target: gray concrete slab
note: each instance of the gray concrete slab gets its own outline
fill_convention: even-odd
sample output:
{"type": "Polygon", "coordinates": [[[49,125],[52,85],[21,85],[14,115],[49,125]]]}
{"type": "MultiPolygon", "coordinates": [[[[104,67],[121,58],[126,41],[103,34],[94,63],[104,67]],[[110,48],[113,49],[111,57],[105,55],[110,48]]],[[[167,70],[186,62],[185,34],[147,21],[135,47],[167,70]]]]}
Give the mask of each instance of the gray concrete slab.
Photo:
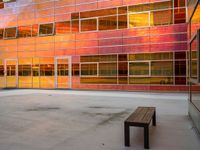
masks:
{"type": "Polygon", "coordinates": [[[0,150],[139,150],[143,149],[143,130],[140,128],[131,127],[131,148],[124,147],[123,122],[129,114],[135,110],[139,106],[155,106],[157,110],[157,127],[150,127],[150,148],[153,150],[200,150],[200,139],[194,130],[193,125],[188,116],[188,109],[187,94],[183,93],[167,93],[133,92],[114,92],[92,91],[75,91],[53,90],[0,90],[0,150]]]}

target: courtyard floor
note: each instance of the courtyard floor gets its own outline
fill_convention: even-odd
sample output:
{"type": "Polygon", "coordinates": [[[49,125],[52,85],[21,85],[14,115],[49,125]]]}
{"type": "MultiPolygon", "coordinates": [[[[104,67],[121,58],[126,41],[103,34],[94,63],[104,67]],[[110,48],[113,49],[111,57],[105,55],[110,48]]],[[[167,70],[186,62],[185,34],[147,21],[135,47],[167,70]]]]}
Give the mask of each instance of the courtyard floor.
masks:
{"type": "Polygon", "coordinates": [[[157,126],[155,127],[150,126],[150,149],[155,150],[200,150],[200,138],[191,121],[188,115],[188,107],[187,94],[183,93],[167,93],[133,92],[120,92],[88,91],[58,90],[24,90],[0,90],[0,150],[143,150],[143,129],[135,127],[131,128],[131,146],[128,148],[124,146],[123,121],[139,106],[155,106],[157,110],[157,126]]]}

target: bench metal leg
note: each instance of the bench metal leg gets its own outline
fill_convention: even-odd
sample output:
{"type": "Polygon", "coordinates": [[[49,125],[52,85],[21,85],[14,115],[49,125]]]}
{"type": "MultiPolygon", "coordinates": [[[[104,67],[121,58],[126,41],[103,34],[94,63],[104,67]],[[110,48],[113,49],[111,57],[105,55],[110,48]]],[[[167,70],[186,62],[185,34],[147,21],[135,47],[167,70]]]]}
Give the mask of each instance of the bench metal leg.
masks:
{"type": "Polygon", "coordinates": [[[149,149],[149,126],[145,126],[144,129],[144,149],[149,149]]]}
{"type": "Polygon", "coordinates": [[[124,138],[125,146],[130,146],[130,132],[129,125],[126,123],[124,123],[124,138]]]}
{"type": "Polygon", "coordinates": [[[156,126],[156,112],[155,110],[153,117],[153,126],[156,126]]]}

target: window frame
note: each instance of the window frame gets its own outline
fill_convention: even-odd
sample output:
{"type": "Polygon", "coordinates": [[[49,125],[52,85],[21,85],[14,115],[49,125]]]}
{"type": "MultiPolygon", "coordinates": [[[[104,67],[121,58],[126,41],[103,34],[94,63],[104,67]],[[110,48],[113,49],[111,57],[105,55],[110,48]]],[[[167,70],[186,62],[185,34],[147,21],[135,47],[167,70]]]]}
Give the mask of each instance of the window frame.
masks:
{"type": "Polygon", "coordinates": [[[55,35],[55,22],[48,22],[46,23],[42,23],[38,24],[38,37],[51,36],[55,35]],[[41,25],[45,25],[46,24],[53,24],[53,28],[52,33],[48,34],[40,34],[40,27],[41,25]]]}
{"type": "Polygon", "coordinates": [[[3,39],[7,40],[8,39],[16,39],[18,34],[18,26],[16,26],[12,27],[4,28],[3,39]],[[16,28],[15,35],[15,37],[5,37],[6,31],[6,29],[11,29],[12,28],[16,28]]]}

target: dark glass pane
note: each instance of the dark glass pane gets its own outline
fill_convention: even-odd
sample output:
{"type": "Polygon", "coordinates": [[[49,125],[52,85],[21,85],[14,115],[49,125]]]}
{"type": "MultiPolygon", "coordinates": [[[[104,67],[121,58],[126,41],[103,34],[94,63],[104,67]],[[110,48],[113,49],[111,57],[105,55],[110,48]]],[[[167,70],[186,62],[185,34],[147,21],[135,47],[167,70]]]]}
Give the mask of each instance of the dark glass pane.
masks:
{"type": "Polygon", "coordinates": [[[81,62],[99,62],[99,56],[97,55],[93,56],[81,56],[80,59],[81,62]]]}
{"type": "Polygon", "coordinates": [[[118,29],[123,29],[128,27],[127,20],[127,15],[119,15],[118,18],[118,29]]]}
{"type": "Polygon", "coordinates": [[[118,14],[126,14],[127,12],[127,6],[123,6],[125,7],[119,7],[118,10],[118,14]]]}
{"type": "Polygon", "coordinates": [[[119,62],[118,65],[118,76],[128,76],[128,63],[126,62],[119,62]]]}
{"type": "Polygon", "coordinates": [[[68,74],[68,64],[58,64],[57,67],[57,75],[60,76],[67,76],[68,74]]]}
{"type": "Polygon", "coordinates": [[[117,9],[115,8],[111,8],[109,9],[96,10],[92,11],[82,12],[80,14],[80,18],[86,18],[97,17],[101,16],[116,15],[117,13],[117,9]]]}
{"type": "Polygon", "coordinates": [[[97,74],[97,64],[81,64],[81,75],[86,76],[96,76],[97,74]]]}
{"type": "Polygon", "coordinates": [[[0,29],[0,39],[3,39],[4,29],[0,29]]]}
{"type": "Polygon", "coordinates": [[[186,77],[175,77],[175,84],[178,85],[185,85],[186,83],[186,77]]]}
{"type": "Polygon", "coordinates": [[[71,15],[71,19],[79,19],[79,13],[72,13],[71,15]]]}
{"type": "Polygon", "coordinates": [[[173,76],[173,62],[171,61],[158,61],[156,62],[151,62],[151,75],[154,76],[173,76]]]}
{"type": "Polygon", "coordinates": [[[4,76],[4,66],[2,65],[0,65],[0,76],[4,76]]]}
{"type": "Polygon", "coordinates": [[[31,37],[31,33],[32,27],[30,26],[22,26],[18,27],[18,36],[21,37],[31,37]]]}
{"type": "Polygon", "coordinates": [[[44,64],[40,65],[40,76],[54,76],[54,65],[52,64],[44,64]]]}
{"type": "Polygon", "coordinates": [[[174,7],[185,7],[185,0],[174,0],[174,7]]]}
{"type": "Polygon", "coordinates": [[[79,20],[72,20],[72,32],[79,32],[79,20]]]}
{"type": "Polygon", "coordinates": [[[147,62],[133,62],[129,63],[129,75],[137,75],[135,76],[140,75],[145,76],[149,76],[149,63],[147,62]]]}
{"type": "Polygon", "coordinates": [[[129,54],[129,61],[142,60],[150,60],[151,55],[147,53],[148,54],[141,53],[143,54],[129,54]]]}
{"type": "Polygon", "coordinates": [[[117,61],[117,55],[99,55],[99,60],[100,62],[111,61],[117,61]]]}
{"type": "Polygon", "coordinates": [[[89,19],[85,20],[81,20],[81,29],[82,33],[84,31],[92,31],[97,30],[97,19],[89,19]]]}
{"type": "Polygon", "coordinates": [[[186,61],[175,61],[175,75],[178,76],[185,76],[186,74],[186,61]]]}
{"type": "Polygon", "coordinates": [[[99,76],[117,76],[117,63],[99,63],[99,76]]]}
{"type": "Polygon", "coordinates": [[[18,72],[19,76],[31,76],[31,65],[19,65],[18,68],[18,72]]]}
{"type": "Polygon", "coordinates": [[[15,76],[16,74],[16,66],[14,65],[8,65],[6,66],[7,72],[7,76],[15,76]]]}
{"type": "Polygon", "coordinates": [[[72,76],[79,76],[79,64],[72,64],[72,76]]]}
{"type": "Polygon", "coordinates": [[[175,52],[175,57],[176,61],[178,59],[186,59],[186,52],[175,52]]]}
{"type": "Polygon", "coordinates": [[[50,24],[42,24],[40,25],[39,34],[42,35],[52,35],[54,30],[53,27],[53,23],[48,23],[50,24]]]}
{"type": "Polygon", "coordinates": [[[99,30],[108,30],[117,29],[117,17],[115,16],[111,16],[109,17],[99,17],[99,30]]]}
{"type": "Polygon", "coordinates": [[[175,9],[174,12],[174,23],[176,24],[181,23],[185,23],[186,21],[186,9],[184,8],[180,8],[182,9],[175,9]]]}
{"type": "Polygon", "coordinates": [[[118,61],[127,61],[128,60],[127,55],[128,54],[119,54],[118,57],[118,61]]]}
{"type": "Polygon", "coordinates": [[[169,52],[165,53],[152,53],[151,56],[151,60],[172,60],[173,58],[173,53],[172,52],[169,52]]]}
{"type": "Polygon", "coordinates": [[[17,31],[16,27],[12,27],[14,28],[6,28],[4,34],[4,38],[16,38],[16,32],[17,34],[16,29],[17,31]]]}
{"type": "Polygon", "coordinates": [[[55,27],[56,31],[56,34],[65,34],[71,32],[71,27],[70,29],[71,24],[70,26],[70,21],[66,21],[64,22],[56,22],[56,29],[55,27]]]}

